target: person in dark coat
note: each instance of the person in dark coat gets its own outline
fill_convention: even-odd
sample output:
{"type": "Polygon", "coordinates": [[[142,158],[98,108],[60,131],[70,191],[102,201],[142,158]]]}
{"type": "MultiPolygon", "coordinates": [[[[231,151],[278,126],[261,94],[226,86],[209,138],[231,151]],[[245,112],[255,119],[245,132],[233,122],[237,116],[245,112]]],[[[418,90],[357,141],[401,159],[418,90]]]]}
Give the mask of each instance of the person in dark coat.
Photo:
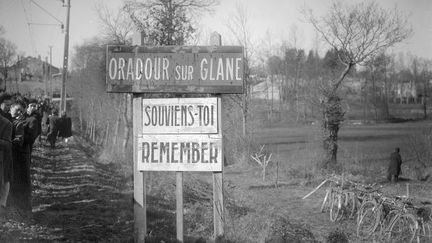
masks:
{"type": "Polygon", "coordinates": [[[395,148],[395,150],[390,156],[390,161],[387,174],[387,179],[392,182],[397,182],[401,173],[401,168],[402,160],[400,154],[399,155],[400,150],[399,148],[395,148]]]}
{"type": "Polygon", "coordinates": [[[39,135],[40,134],[41,126],[41,121],[39,121],[39,117],[37,113],[37,100],[29,100],[29,101],[25,115],[24,114],[25,120],[25,138],[24,143],[28,144],[30,147],[30,152],[32,152],[34,143],[39,135]]]}
{"type": "Polygon", "coordinates": [[[26,123],[24,114],[26,106],[22,100],[18,99],[11,106],[10,112],[13,119],[12,146],[13,170],[13,178],[11,183],[9,200],[11,205],[26,213],[31,212],[31,192],[30,169],[30,144],[25,141],[26,137],[25,131],[26,123]]]}
{"type": "Polygon", "coordinates": [[[12,136],[13,126],[11,122],[6,118],[0,115],[0,219],[4,217],[6,212],[6,206],[7,200],[9,193],[10,188],[10,184],[12,177],[12,136]]]}
{"type": "MultiPolygon", "coordinates": [[[[72,136],[72,122],[70,117],[67,117],[66,112],[62,112],[60,120],[60,127],[58,136],[62,138],[66,139],[72,136]]],[[[67,143],[67,140],[66,141],[67,143]]]]}
{"type": "Polygon", "coordinates": [[[54,109],[52,112],[52,114],[49,118],[49,132],[47,136],[47,139],[50,144],[51,148],[55,148],[55,145],[59,131],[60,127],[60,119],[58,116],[58,111],[54,109]]]}
{"type": "Polygon", "coordinates": [[[7,93],[2,93],[0,96],[0,115],[1,115],[6,118],[10,121],[12,122],[12,118],[9,112],[11,103],[12,103],[12,96],[7,93]]]}
{"type": "MultiPolygon", "coordinates": [[[[36,140],[37,137],[41,135],[42,129],[42,117],[38,102],[36,99],[30,99],[28,103],[26,114],[27,119],[31,121],[32,121],[32,125],[36,125],[35,129],[36,134],[34,135],[36,136],[34,140],[36,140]],[[34,121],[36,121],[36,124],[34,124],[34,121]]],[[[32,145],[34,142],[33,140],[33,142],[32,145]]]]}

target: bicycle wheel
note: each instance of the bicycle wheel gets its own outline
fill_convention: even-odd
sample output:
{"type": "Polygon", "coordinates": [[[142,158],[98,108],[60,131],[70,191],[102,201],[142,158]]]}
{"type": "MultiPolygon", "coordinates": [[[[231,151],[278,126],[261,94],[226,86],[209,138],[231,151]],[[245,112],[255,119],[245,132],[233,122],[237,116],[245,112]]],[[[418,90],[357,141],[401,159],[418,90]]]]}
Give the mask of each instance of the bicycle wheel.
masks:
{"type": "Polygon", "coordinates": [[[346,194],[345,192],[345,200],[344,207],[346,211],[348,218],[353,218],[356,213],[358,206],[359,203],[355,193],[351,192],[347,192],[346,194]]]}
{"type": "Polygon", "coordinates": [[[382,221],[381,226],[381,231],[380,229],[381,235],[385,238],[390,238],[390,227],[396,219],[400,216],[401,212],[400,210],[391,210],[384,218],[382,221]]]}
{"type": "Polygon", "coordinates": [[[328,208],[329,208],[331,204],[332,194],[332,190],[333,189],[329,188],[326,190],[326,194],[322,203],[320,211],[323,212],[328,208]]]}
{"type": "Polygon", "coordinates": [[[432,228],[430,224],[431,223],[426,222],[422,219],[420,222],[417,235],[417,242],[422,243],[432,242],[432,228]]]}
{"type": "Polygon", "coordinates": [[[418,227],[417,219],[411,214],[402,214],[394,220],[390,226],[389,231],[389,236],[388,240],[395,243],[398,242],[409,243],[413,242],[414,238],[415,238],[418,227]]]}
{"type": "Polygon", "coordinates": [[[357,225],[359,224],[361,216],[362,216],[364,211],[368,208],[377,206],[377,203],[373,200],[366,200],[368,201],[363,201],[361,204],[357,213],[357,225]]]}
{"type": "Polygon", "coordinates": [[[333,197],[331,201],[330,212],[330,220],[333,222],[340,220],[342,217],[342,201],[343,203],[342,194],[339,192],[335,192],[337,193],[333,193],[333,197]]]}
{"type": "Polygon", "coordinates": [[[378,226],[380,218],[380,207],[373,201],[368,201],[363,204],[359,212],[357,230],[357,236],[364,240],[367,239],[374,233],[378,226]]]}

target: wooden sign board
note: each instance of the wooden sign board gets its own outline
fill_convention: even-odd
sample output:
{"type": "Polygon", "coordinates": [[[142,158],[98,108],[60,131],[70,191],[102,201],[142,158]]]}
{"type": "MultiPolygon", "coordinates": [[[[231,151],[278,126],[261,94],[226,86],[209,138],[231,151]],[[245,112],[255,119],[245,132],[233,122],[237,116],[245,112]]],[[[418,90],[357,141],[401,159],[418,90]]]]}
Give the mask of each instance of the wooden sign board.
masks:
{"type": "Polygon", "coordinates": [[[243,93],[243,80],[244,70],[243,47],[239,46],[165,46],[156,47],[135,46],[107,46],[106,76],[107,92],[152,93],[243,93]]]}
{"type": "Polygon", "coordinates": [[[217,134],[219,125],[218,112],[220,106],[218,98],[214,97],[210,98],[178,98],[156,99],[143,99],[143,130],[143,134],[185,134],[189,133],[198,134],[217,134]]]}
{"type": "Polygon", "coordinates": [[[222,171],[223,163],[222,138],[221,134],[211,135],[198,134],[194,135],[190,134],[174,135],[164,135],[159,134],[155,135],[143,135],[138,138],[138,159],[138,170],[143,171],[222,171]]]}

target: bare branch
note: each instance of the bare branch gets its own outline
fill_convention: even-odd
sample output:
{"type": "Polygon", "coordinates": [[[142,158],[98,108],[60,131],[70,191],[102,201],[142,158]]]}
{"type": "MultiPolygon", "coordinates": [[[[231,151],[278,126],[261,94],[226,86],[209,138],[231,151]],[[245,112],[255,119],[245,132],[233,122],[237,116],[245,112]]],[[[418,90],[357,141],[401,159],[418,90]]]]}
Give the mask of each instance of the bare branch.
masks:
{"type": "MultiPolygon", "coordinates": [[[[406,16],[396,9],[388,10],[378,6],[376,2],[365,2],[352,5],[344,5],[340,2],[336,1],[332,3],[328,13],[319,20],[313,15],[311,10],[303,10],[303,14],[305,18],[322,36],[329,45],[336,49],[341,62],[345,64],[350,68],[357,64],[362,64],[379,53],[383,51],[397,43],[407,39],[412,33],[412,29],[409,25],[406,16]]],[[[340,84],[347,73],[345,69],[343,73],[333,84],[336,89],[340,84]]]]}
{"type": "Polygon", "coordinates": [[[102,2],[98,2],[95,6],[99,18],[101,29],[102,34],[106,40],[111,43],[122,44],[126,44],[128,41],[134,29],[134,26],[132,21],[124,10],[120,9],[115,13],[106,5],[102,2]]]}

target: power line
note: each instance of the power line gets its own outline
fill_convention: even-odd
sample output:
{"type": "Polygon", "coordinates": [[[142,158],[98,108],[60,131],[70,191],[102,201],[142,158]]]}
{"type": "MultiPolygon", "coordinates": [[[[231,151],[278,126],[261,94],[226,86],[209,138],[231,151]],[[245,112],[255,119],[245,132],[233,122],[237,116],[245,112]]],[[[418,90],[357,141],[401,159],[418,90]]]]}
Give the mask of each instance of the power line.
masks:
{"type": "Polygon", "coordinates": [[[52,14],[47,10],[40,5],[36,2],[34,0],[30,0],[30,1],[46,13],[53,18],[59,22],[59,23],[63,25],[62,21],[61,21],[52,14]]]}
{"type": "Polygon", "coordinates": [[[36,25],[51,26],[61,26],[63,25],[55,24],[41,23],[28,23],[28,25],[36,25]]]}
{"type": "Polygon", "coordinates": [[[21,0],[21,4],[24,10],[24,12],[26,19],[28,30],[29,30],[30,42],[34,52],[36,54],[37,52],[34,39],[31,31],[30,24],[29,24],[30,22],[28,18],[28,14],[24,4],[23,1],[24,0],[21,0]]]}

